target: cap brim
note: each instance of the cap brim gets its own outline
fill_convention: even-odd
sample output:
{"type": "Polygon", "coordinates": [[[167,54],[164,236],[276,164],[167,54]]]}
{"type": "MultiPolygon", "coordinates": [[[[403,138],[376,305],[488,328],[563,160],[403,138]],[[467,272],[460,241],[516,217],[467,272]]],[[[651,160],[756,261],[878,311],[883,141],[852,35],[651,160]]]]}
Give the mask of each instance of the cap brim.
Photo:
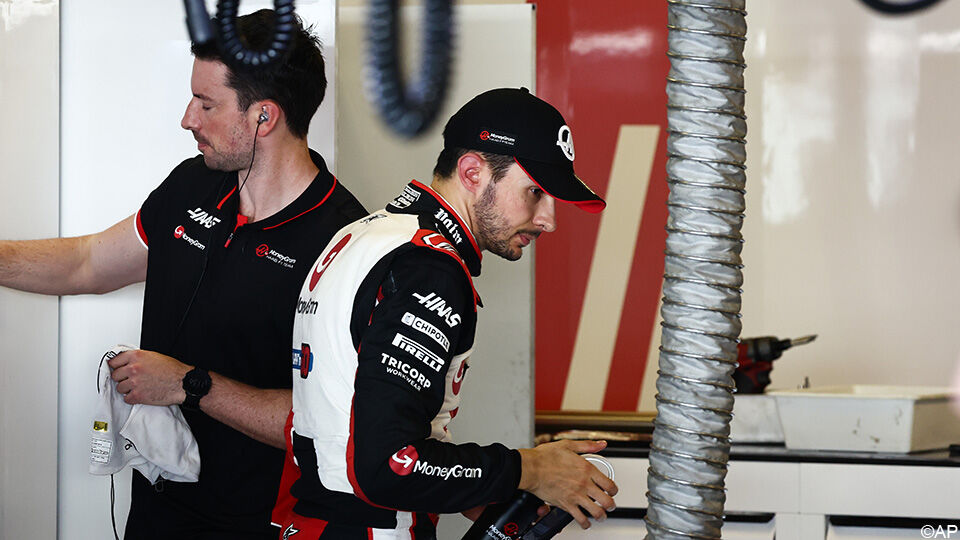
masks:
{"type": "Polygon", "coordinates": [[[515,157],[515,161],[532,181],[554,198],[563,202],[571,203],[581,209],[591,213],[599,213],[605,208],[606,204],[604,200],[593,192],[573,171],[572,167],[567,168],[538,161],[515,157]]]}

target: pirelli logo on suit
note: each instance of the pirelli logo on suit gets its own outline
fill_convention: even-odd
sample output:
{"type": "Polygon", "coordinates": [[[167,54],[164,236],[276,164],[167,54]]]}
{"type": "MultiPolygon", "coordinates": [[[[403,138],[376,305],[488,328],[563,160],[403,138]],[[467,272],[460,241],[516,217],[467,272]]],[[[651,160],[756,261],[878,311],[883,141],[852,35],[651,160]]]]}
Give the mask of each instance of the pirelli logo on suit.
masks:
{"type": "Polygon", "coordinates": [[[392,341],[392,345],[416,358],[435,371],[439,373],[446,362],[424,346],[402,334],[397,333],[392,341]]]}

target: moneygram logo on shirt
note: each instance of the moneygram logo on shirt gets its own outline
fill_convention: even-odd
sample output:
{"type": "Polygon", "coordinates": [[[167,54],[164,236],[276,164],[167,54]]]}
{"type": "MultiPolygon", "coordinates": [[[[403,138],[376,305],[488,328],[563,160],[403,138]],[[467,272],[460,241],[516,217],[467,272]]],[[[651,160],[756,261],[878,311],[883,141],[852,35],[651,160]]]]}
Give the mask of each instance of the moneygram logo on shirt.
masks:
{"type": "Polygon", "coordinates": [[[391,456],[389,463],[391,470],[398,475],[406,476],[412,473],[422,474],[439,478],[445,481],[451,478],[482,478],[482,469],[478,467],[465,467],[459,464],[448,467],[444,467],[432,465],[425,461],[420,461],[416,450],[413,446],[408,445],[391,456]]]}
{"type": "Polygon", "coordinates": [[[389,460],[389,466],[397,475],[404,476],[411,474],[418,459],[418,454],[415,447],[408,445],[393,454],[389,460]]]}
{"type": "Polygon", "coordinates": [[[426,475],[440,478],[446,481],[452,478],[482,478],[482,469],[478,467],[471,468],[458,464],[448,467],[435,466],[423,461],[417,461],[414,465],[413,472],[426,475]]]}
{"type": "Polygon", "coordinates": [[[255,251],[256,256],[260,258],[265,258],[270,261],[286,268],[293,268],[296,263],[297,259],[292,257],[287,256],[270,247],[265,243],[258,246],[255,251]]]}
{"type": "Polygon", "coordinates": [[[185,228],[181,225],[176,227],[174,231],[174,238],[183,240],[188,243],[188,244],[201,250],[205,250],[205,245],[186,234],[185,228]]]}

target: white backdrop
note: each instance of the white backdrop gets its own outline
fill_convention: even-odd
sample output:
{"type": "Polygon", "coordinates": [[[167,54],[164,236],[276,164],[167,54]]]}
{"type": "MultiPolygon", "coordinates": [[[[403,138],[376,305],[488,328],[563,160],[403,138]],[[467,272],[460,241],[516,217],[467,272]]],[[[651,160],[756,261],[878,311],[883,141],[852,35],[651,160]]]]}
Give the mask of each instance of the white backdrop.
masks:
{"type": "MultiPolygon", "coordinates": [[[[0,540],[28,538],[50,539],[56,536],[57,424],[57,328],[57,299],[21,293],[0,288],[0,540]]],[[[29,2],[0,3],[0,96],[5,104],[0,130],[0,239],[26,239],[56,236],[58,232],[58,199],[59,1],[29,2]]]]}
{"type": "Polygon", "coordinates": [[[816,343],[785,352],[773,372],[773,387],[795,387],[808,374],[813,385],[863,383],[948,385],[960,347],[960,285],[960,173],[955,166],[960,108],[955,106],[960,67],[960,1],[948,0],[918,15],[890,18],[869,11],[857,0],[765,1],[749,2],[747,51],[748,174],[744,258],[743,336],[820,334],[816,343]]]}
{"type": "MultiPolygon", "coordinates": [[[[62,6],[61,211],[63,237],[97,232],[134,213],[148,194],[182,160],[197,153],[193,137],[178,125],[191,94],[189,83],[192,62],[182,3],[129,0],[122,2],[67,2],[62,6]]],[[[87,471],[89,459],[89,426],[96,400],[96,368],[103,350],[116,342],[138,344],[142,286],[134,286],[100,297],[72,297],[61,300],[59,448],[60,472],[59,511],[61,540],[100,540],[112,537],[109,508],[109,477],[92,477],[87,471]]],[[[327,49],[327,77],[333,81],[335,0],[300,0],[296,10],[308,25],[313,22],[327,49]]],[[[332,83],[320,111],[311,125],[310,145],[333,162],[335,87],[332,83]]],[[[116,476],[118,527],[122,530],[129,503],[129,471],[116,476]]],[[[272,1],[243,1],[243,13],[272,6],[272,1]]]]}

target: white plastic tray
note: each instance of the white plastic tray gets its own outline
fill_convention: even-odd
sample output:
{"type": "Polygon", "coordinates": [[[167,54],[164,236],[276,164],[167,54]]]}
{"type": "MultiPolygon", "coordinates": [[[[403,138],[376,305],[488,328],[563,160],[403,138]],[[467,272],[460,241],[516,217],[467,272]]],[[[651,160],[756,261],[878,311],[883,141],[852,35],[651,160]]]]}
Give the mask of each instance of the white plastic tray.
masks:
{"type": "Polygon", "coordinates": [[[784,443],[784,437],[779,416],[777,412],[777,403],[774,397],[766,394],[736,394],[733,409],[733,417],[730,423],[730,436],[733,443],[784,443]]]}
{"type": "Polygon", "coordinates": [[[869,451],[902,453],[944,448],[953,443],[960,443],[960,419],[954,415],[949,404],[951,390],[944,388],[908,386],[850,385],[769,392],[775,397],[787,449],[869,451]]]}

